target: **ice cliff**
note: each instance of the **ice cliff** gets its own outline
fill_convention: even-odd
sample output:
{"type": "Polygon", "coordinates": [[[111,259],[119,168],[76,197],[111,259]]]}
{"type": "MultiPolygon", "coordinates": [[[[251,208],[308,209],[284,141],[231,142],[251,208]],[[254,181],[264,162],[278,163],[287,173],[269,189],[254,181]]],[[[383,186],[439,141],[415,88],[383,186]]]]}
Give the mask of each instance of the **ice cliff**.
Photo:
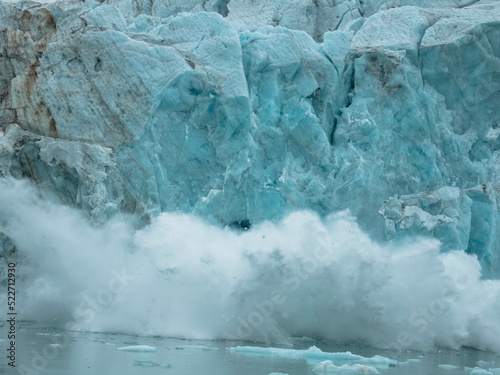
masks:
{"type": "MultiPolygon", "coordinates": [[[[178,211],[192,213],[221,224],[245,227],[264,220],[276,220],[292,210],[311,209],[322,215],[348,208],[374,237],[395,239],[410,235],[431,235],[442,241],[442,250],[465,250],[479,256],[485,277],[500,277],[500,185],[500,2],[464,0],[193,0],[176,2],[153,0],[110,0],[99,2],[86,0],[39,4],[34,2],[0,3],[0,176],[33,179],[42,195],[82,209],[94,222],[103,222],[118,212],[135,214],[143,223],[163,212],[178,211]]],[[[2,235],[5,252],[10,241],[2,235]]]]}

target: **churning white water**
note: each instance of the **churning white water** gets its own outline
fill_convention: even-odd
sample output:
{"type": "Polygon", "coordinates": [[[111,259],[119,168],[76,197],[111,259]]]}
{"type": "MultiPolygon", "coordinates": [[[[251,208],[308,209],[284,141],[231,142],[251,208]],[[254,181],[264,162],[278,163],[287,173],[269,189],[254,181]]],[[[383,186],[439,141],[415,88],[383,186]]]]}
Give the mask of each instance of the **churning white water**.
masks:
{"type": "Polygon", "coordinates": [[[243,233],[212,226],[194,216],[176,213],[164,213],[143,229],[137,230],[124,218],[116,218],[99,227],[91,226],[78,210],[43,201],[28,183],[3,179],[0,188],[0,230],[15,242],[18,264],[17,306],[20,318],[78,330],[205,339],[227,338],[286,344],[291,336],[319,337],[342,342],[360,342],[379,347],[428,349],[435,345],[457,348],[467,346],[500,352],[500,281],[482,280],[480,266],[476,258],[461,251],[440,254],[438,241],[419,238],[396,244],[378,244],[362,231],[348,212],[340,212],[323,219],[310,212],[294,212],[278,223],[262,223],[243,233]]]}

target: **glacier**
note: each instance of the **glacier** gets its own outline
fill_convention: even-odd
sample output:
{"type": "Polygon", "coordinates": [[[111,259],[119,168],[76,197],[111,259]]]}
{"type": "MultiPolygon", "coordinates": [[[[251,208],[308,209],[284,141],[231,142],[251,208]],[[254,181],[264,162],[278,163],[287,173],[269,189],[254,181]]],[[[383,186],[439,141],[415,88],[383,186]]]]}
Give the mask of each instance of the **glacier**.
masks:
{"type": "Polygon", "coordinates": [[[356,1],[312,3],[292,1],[288,3],[232,1],[228,4],[194,1],[171,7],[162,2],[112,1],[101,3],[89,1],[43,5],[2,4],[2,32],[6,52],[2,64],[2,175],[30,176],[44,191],[85,210],[99,223],[119,211],[136,214],[145,221],[161,212],[177,210],[194,213],[223,224],[279,219],[290,210],[311,209],[323,214],[348,207],[367,227],[383,223],[378,213],[384,199],[394,196],[436,190],[447,185],[467,189],[482,184],[493,185],[498,179],[496,142],[499,101],[497,2],[481,2],[461,9],[437,3],[432,7],[417,7],[409,2],[359,5],[356,1]],[[297,16],[308,9],[312,18],[297,16]]]}
{"type": "Polygon", "coordinates": [[[27,177],[35,181],[42,193],[84,210],[98,224],[119,212],[135,214],[143,224],[162,212],[180,211],[196,214],[223,225],[246,226],[266,220],[278,220],[293,210],[311,209],[323,215],[348,208],[375,237],[382,238],[384,231],[405,235],[404,225],[391,225],[378,213],[388,198],[435,191],[446,187],[468,190],[487,184],[488,196],[468,194],[474,208],[459,210],[460,223],[445,223],[451,230],[428,230],[425,219],[414,216],[413,232],[438,236],[446,248],[467,250],[485,260],[486,276],[498,277],[497,210],[498,152],[498,119],[500,105],[498,3],[494,1],[467,2],[357,1],[193,1],[176,3],[131,1],[101,2],[1,3],[0,22],[4,51],[1,62],[1,176],[27,177]]]}
{"type": "MultiPolygon", "coordinates": [[[[41,3],[30,1],[0,2],[0,178],[4,197],[0,199],[0,253],[4,259],[38,245],[24,238],[12,223],[30,229],[27,201],[32,203],[34,216],[55,221],[68,232],[63,238],[84,252],[70,237],[72,227],[40,212],[41,207],[73,217],[71,222],[85,233],[100,237],[87,245],[115,249],[104,238],[109,228],[118,228],[120,247],[141,249],[158,262],[156,272],[171,276],[191,264],[169,253],[164,258],[153,250],[156,244],[166,245],[155,237],[178,221],[199,229],[208,238],[208,231],[223,242],[224,227],[250,230],[261,225],[283,226],[298,211],[311,211],[323,219],[309,219],[325,231],[352,228],[330,223],[330,215],[349,210],[356,231],[395,249],[413,239],[423,246],[421,257],[440,256],[449,268],[470,258],[470,283],[481,285],[475,278],[500,279],[500,122],[500,2],[493,0],[196,0],[180,1],[138,0],[74,1],[41,3]],[[36,186],[36,192],[12,180],[27,179],[36,186]],[[72,206],[92,224],[88,227],[73,213],[72,206]],[[185,219],[185,214],[204,219],[203,225],[193,218],[185,219]],[[17,207],[9,198],[22,200],[17,207]],[[39,198],[51,204],[34,203],[39,198]],[[466,251],[467,259],[455,251],[466,251]]],[[[499,348],[488,339],[486,343],[438,334],[441,341],[452,347],[463,341],[474,347],[499,348]]],[[[107,329],[113,326],[108,320],[95,327],[83,324],[84,329],[107,329]]],[[[57,247],[56,234],[47,239],[35,231],[38,237],[57,247]]],[[[209,264],[218,257],[209,251],[202,264],[209,264]]],[[[496,295],[496,284],[484,285],[490,296],[496,295]]],[[[265,341],[271,336],[258,331],[252,338],[265,341]]],[[[223,334],[216,329],[201,336],[211,337],[223,334]]],[[[195,258],[196,244],[184,251],[195,258]]],[[[221,280],[234,286],[225,270],[221,280]]],[[[232,238],[244,254],[245,247],[236,237],[232,238]]],[[[162,334],[185,334],[172,328],[162,334]]],[[[374,295],[368,310],[377,310],[374,295]]],[[[460,301],[473,301],[469,294],[460,301]]],[[[329,333],[345,337],[334,329],[329,333]]]]}

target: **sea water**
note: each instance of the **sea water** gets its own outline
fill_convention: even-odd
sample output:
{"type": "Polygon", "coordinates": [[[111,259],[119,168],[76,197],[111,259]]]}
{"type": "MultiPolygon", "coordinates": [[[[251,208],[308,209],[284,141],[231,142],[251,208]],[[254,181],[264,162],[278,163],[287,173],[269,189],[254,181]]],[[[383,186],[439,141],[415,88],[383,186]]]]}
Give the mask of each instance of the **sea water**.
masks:
{"type": "MultiPolygon", "coordinates": [[[[332,362],[340,368],[358,362],[347,359],[356,357],[370,359],[375,356],[381,356],[396,363],[385,368],[374,362],[364,362],[383,374],[402,374],[409,375],[446,374],[455,375],[473,373],[481,374],[500,373],[500,357],[493,353],[471,349],[454,350],[437,348],[425,352],[381,350],[360,345],[344,345],[320,341],[305,337],[292,339],[293,345],[276,347],[270,351],[269,346],[250,342],[191,340],[160,337],[145,337],[106,333],[73,332],[41,326],[35,322],[23,322],[18,323],[16,346],[16,368],[11,368],[5,355],[0,356],[0,374],[70,375],[91,374],[122,375],[154,375],[158,374],[187,375],[215,374],[222,375],[268,375],[272,373],[295,375],[309,375],[325,373],[313,369],[326,358],[332,358],[331,353],[339,353],[332,362]],[[323,352],[323,356],[302,354],[309,352],[311,347],[323,352]],[[135,348],[129,350],[120,350],[120,348],[135,348]]],[[[0,337],[7,338],[7,324],[1,323],[0,337]]],[[[7,345],[7,341],[0,341],[3,350],[7,345]]],[[[339,372],[344,373],[363,373],[359,372],[339,372]]]]}

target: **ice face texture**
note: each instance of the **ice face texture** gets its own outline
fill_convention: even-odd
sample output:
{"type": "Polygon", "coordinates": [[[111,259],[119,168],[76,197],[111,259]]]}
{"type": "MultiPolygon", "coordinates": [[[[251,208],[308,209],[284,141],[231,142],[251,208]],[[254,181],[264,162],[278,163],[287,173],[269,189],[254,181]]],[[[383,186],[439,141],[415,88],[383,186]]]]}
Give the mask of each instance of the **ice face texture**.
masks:
{"type": "MultiPolygon", "coordinates": [[[[212,222],[246,228],[264,220],[278,220],[291,210],[310,209],[322,215],[347,208],[375,238],[393,238],[411,235],[431,235],[442,241],[442,250],[468,250],[481,260],[485,277],[499,277],[498,213],[500,86],[500,4],[496,1],[432,1],[398,0],[345,1],[197,0],[174,2],[132,0],[102,2],[0,3],[0,175],[35,180],[42,194],[83,209],[94,222],[102,222],[119,212],[134,214],[143,224],[163,212],[179,211],[199,215],[212,222]]],[[[12,244],[2,235],[3,251],[12,244]]]]}

